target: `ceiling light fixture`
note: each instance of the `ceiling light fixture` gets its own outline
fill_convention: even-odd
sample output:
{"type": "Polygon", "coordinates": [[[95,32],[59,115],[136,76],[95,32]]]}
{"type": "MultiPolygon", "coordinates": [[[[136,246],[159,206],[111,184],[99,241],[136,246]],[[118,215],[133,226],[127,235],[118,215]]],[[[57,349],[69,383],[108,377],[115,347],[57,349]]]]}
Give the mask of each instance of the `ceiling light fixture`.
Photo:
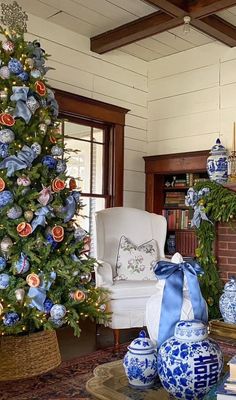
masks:
{"type": "Polygon", "coordinates": [[[183,32],[186,34],[190,32],[190,25],[191,17],[189,16],[184,16],[183,20],[184,20],[183,32]]]}

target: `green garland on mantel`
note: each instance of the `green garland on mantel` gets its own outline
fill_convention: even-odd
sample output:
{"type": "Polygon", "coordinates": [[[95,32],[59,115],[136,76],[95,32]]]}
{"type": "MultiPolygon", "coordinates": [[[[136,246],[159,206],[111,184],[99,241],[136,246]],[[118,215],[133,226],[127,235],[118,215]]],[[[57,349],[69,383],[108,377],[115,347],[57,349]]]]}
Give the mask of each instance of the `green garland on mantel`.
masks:
{"type": "Polygon", "coordinates": [[[198,191],[204,188],[209,188],[210,192],[198,201],[198,205],[202,205],[207,216],[211,222],[205,220],[201,220],[200,227],[196,228],[196,232],[198,240],[198,247],[196,250],[196,256],[199,263],[202,267],[205,273],[200,278],[200,283],[202,292],[205,299],[207,301],[209,313],[209,319],[220,318],[219,303],[219,299],[222,292],[222,284],[219,275],[216,258],[214,252],[214,242],[216,238],[216,224],[219,222],[230,222],[236,218],[236,193],[228,189],[217,183],[208,181],[198,183],[194,186],[194,190],[198,191]]]}

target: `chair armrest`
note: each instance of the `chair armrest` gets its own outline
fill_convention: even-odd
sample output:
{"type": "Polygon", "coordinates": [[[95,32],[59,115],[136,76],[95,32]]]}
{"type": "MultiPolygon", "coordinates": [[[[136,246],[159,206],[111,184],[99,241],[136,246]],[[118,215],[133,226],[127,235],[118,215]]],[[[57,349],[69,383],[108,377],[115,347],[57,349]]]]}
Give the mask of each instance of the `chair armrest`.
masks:
{"type": "Polygon", "coordinates": [[[171,262],[171,258],[163,257],[161,257],[159,261],[164,261],[171,262]]]}
{"type": "Polygon", "coordinates": [[[110,264],[104,261],[100,261],[100,260],[96,262],[98,263],[95,267],[95,275],[96,287],[107,287],[113,285],[113,277],[112,268],[110,264]]]}

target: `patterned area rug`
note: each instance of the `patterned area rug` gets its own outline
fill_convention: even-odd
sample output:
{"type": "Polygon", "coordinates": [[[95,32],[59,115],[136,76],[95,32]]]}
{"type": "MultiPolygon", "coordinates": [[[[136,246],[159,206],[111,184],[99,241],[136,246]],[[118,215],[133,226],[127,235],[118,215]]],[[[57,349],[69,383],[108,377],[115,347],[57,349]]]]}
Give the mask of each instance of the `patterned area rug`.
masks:
{"type": "Polygon", "coordinates": [[[88,379],[92,377],[94,368],[100,364],[121,359],[127,351],[127,343],[121,346],[119,354],[113,354],[113,348],[108,348],[103,350],[99,350],[86,356],[82,356],[72,360],[63,362],[60,367],[46,374],[30,379],[18,381],[4,382],[0,382],[0,400],[58,400],[77,399],[89,400],[93,398],[86,392],[85,386],[88,379]]]}

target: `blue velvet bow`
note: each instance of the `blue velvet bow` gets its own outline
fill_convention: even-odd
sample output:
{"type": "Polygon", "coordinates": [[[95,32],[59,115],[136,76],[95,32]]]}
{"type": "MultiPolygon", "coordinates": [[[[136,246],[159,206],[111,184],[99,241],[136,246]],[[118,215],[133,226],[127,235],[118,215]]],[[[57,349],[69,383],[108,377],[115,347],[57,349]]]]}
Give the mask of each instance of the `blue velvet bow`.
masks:
{"type": "Polygon", "coordinates": [[[29,304],[30,307],[35,307],[40,311],[44,311],[44,302],[46,298],[46,293],[50,288],[52,284],[55,280],[56,278],[56,274],[55,272],[51,272],[50,277],[50,279],[46,281],[42,280],[39,286],[35,288],[31,287],[30,288],[28,292],[28,296],[32,299],[30,303],[29,304]]]}
{"type": "Polygon", "coordinates": [[[33,161],[37,156],[37,154],[29,147],[25,145],[24,145],[21,150],[17,153],[17,156],[10,156],[5,158],[0,164],[0,169],[4,169],[7,168],[7,176],[10,177],[14,174],[15,171],[27,168],[27,167],[31,167],[31,165],[33,161]]]}
{"type": "Polygon", "coordinates": [[[76,191],[74,191],[67,197],[66,202],[66,206],[64,207],[63,208],[62,212],[66,214],[65,215],[64,221],[65,223],[71,220],[73,217],[75,213],[77,208],[77,204],[79,203],[80,195],[80,193],[76,191]]]}
{"type": "Polygon", "coordinates": [[[49,213],[51,216],[55,216],[54,215],[52,212],[52,207],[48,206],[43,206],[35,212],[36,218],[34,218],[31,224],[32,228],[32,232],[33,231],[35,230],[37,226],[42,225],[40,226],[45,226],[46,222],[46,217],[49,213]]]}
{"type": "Polygon", "coordinates": [[[186,276],[190,300],[192,304],[194,318],[206,322],[208,320],[206,304],[202,296],[198,281],[197,274],[202,274],[203,271],[198,263],[194,261],[182,262],[178,264],[166,261],[159,261],[154,268],[154,272],[158,279],[164,279],[166,280],[163,293],[159,326],[159,332],[157,342],[159,347],[169,337],[173,336],[176,323],[181,319],[181,313],[183,301],[183,292],[184,276],[186,276]]]}

